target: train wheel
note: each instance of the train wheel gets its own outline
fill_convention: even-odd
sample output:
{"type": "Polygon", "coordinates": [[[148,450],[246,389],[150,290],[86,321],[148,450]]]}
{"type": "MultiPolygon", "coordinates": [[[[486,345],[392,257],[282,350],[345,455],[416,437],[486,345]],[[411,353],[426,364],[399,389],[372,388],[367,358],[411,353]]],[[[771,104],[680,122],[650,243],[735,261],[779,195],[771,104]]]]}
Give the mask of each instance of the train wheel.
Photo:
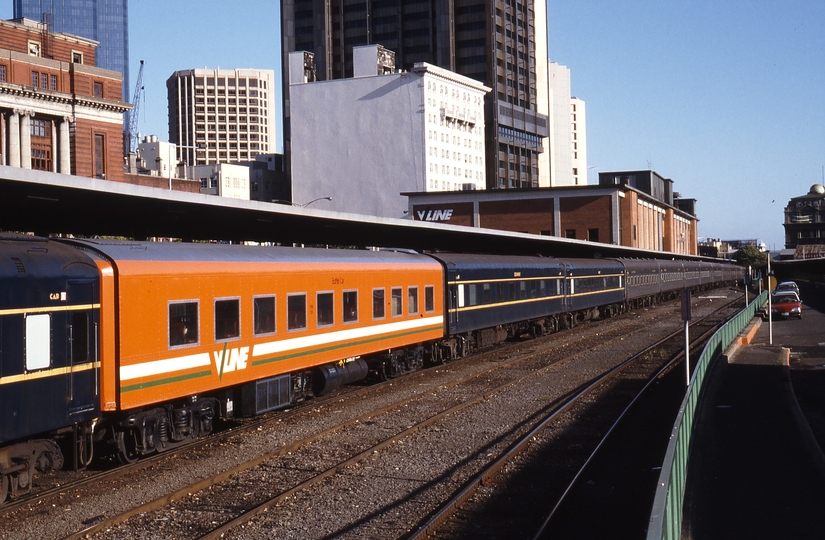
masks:
{"type": "Polygon", "coordinates": [[[8,495],[9,485],[9,479],[7,475],[3,475],[2,480],[0,480],[0,508],[4,505],[8,495]]]}
{"type": "Polygon", "coordinates": [[[377,372],[380,381],[385,381],[389,380],[393,378],[392,373],[392,362],[389,360],[385,360],[378,365],[377,372]]]}
{"type": "Polygon", "coordinates": [[[118,450],[117,454],[118,456],[118,460],[123,464],[127,464],[134,463],[139,457],[133,446],[127,439],[125,431],[120,431],[115,434],[118,450]]]}

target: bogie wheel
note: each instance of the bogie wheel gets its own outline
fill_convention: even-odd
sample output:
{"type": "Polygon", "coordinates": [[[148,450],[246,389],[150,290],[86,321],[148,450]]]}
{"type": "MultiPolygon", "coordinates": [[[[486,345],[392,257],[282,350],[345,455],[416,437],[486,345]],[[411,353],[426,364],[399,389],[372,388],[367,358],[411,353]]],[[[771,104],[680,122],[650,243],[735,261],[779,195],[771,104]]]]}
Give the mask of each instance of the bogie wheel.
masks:
{"type": "Polygon", "coordinates": [[[378,374],[380,382],[387,381],[393,378],[392,367],[392,360],[384,360],[379,364],[378,369],[378,374]]]}
{"type": "Polygon", "coordinates": [[[9,479],[7,475],[3,475],[0,481],[0,508],[5,504],[8,494],[9,488],[9,479]]]}
{"type": "Polygon", "coordinates": [[[135,462],[139,457],[138,455],[131,446],[130,441],[127,440],[126,433],[125,431],[118,431],[115,436],[117,442],[118,452],[117,451],[118,460],[123,464],[130,464],[135,462]]]}

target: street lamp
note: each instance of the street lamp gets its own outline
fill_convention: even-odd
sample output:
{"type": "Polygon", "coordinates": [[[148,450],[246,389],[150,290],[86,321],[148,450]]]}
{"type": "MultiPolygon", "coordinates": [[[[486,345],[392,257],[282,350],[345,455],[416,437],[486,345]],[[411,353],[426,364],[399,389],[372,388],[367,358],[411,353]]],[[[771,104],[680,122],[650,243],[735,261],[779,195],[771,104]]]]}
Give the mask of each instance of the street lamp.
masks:
{"type": "MultiPolygon", "coordinates": [[[[588,172],[588,177],[589,177],[589,173],[591,170],[595,170],[597,175],[596,180],[596,184],[598,184],[598,173],[599,167],[597,166],[590,166],[587,168],[588,172]]],[[[586,181],[589,185],[589,179],[590,178],[586,178],[586,181]]]]}
{"type": "Polygon", "coordinates": [[[308,202],[303,204],[294,203],[286,200],[276,199],[271,200],[272,203],[277,203],[288,204],[292,206],[304,208],[317,201],[322,200],[326,200],[331,201],[333,197],[329,196],[319,197],[308,202]]]}
{"type": "Polygon", "coordinates": [[[296,205],[299,206],[304,207],[304,208],[317,201],[322,200],[326,200],[331,201],[333,197],[329,196],[324,196],[326,197],[319,197],[301,205],[296,205]]]}

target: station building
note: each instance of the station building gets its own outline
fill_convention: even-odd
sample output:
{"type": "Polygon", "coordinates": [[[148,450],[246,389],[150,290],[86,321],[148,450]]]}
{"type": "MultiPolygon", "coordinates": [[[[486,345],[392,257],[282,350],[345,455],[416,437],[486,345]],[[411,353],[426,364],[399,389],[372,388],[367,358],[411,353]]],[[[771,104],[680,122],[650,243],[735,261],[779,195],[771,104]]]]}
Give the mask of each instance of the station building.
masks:
{"type": "Polygon", "coordinates": [[[97,42],[68,34],[49,32],[44,24],[25,18],[0,22],[0,164],[9,166],[119,181],[123,180],[123,115],[132,106],[122,101],[122,73],[94,67],[97,42]]]}
{"type": "Polygon", "coordinates": [[[692,255],[698,255],[697,218],[695,214],[695,200],[674,198],[672,180],[664,178],[652,171],[630,171],[613,173],[600,173],[600,185],[591,185],[504,191],[497,190],[433,193],[404,193],[408,198],[408,211],[411,219],[592,241],[623,246],[692,255]]]}

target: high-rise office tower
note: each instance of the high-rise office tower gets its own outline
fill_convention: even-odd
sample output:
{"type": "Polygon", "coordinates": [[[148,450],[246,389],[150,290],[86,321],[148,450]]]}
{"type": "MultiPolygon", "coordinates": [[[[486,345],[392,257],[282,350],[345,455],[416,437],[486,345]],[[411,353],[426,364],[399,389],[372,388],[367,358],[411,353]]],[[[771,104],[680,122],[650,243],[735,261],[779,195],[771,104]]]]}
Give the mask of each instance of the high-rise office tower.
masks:
{"type": "Polygon", "coordinates": [[[571,96],[571,75],[569,67],[551,61],[548,65],[548,76],[550,96],[551,120],[550,148],[552,168],[551,185],[555,187],[587,184],[586,132],[585,111],[585,101],[571,96]]]}
{"type": "MultiPolygon", "coordinates": [[[[546,8],[543,3],[529,0],[337,0],[282,0],[282,31],[284,66],[289,66],[287,55],[295,50],[314,53],[315,75],[319,81],[352,77],[352,46],[379,44],[395,52],[399,69],[410,70],[416,62],[427,62],[477,80],[493,89],[485,99],[487,188],[523,188],[549,185],[549,158],[543,144],[548,132],[546,8]]],[[[290,151],[289,118],[289,76],[284,76],[284,121],[285,153],[290,151]]]]}
{"type": "MultiPolygon", "coordinates": [[[[128,13],[128,0],[14,0],[13,18],[26,18],[48,23],[48,30],[55,32],[63,32],[94,40],[99,42],[95,58],[97,67],[122,73],[123,77],[123,102],[130,102],[129,67],[128,13]]],[[[49,57],[49,51],[43,50],[42,56],[49,57]]]]}
{"type": "Polygon", "coordinates": [[[255,160],[257,155],[273,152],[275,145],[274,70],[238,69],[232,70],[210,69],[177,70],[167,81],[169,116],[169,142],[178,145],[178,159],[188,165],[200,165],[255,160]]]}

